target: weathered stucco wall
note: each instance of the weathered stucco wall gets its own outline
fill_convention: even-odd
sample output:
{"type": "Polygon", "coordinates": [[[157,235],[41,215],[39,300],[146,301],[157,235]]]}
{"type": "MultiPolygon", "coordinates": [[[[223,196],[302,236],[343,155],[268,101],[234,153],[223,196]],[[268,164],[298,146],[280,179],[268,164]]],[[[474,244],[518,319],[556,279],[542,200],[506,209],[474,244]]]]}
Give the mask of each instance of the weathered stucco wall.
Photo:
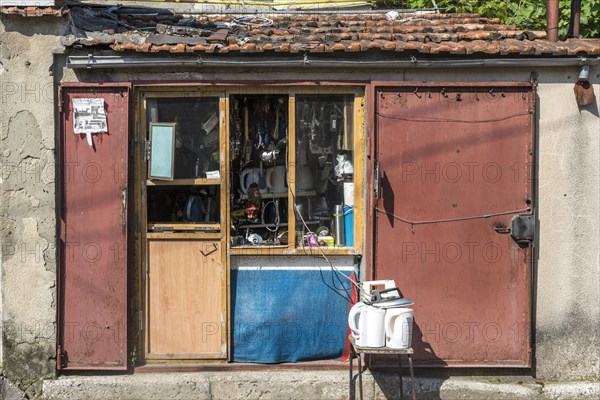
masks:
{"type": "Polygon", "coordinates": [[[30,394],[40,392],[39,378],[54,376],[56,315],[55,190],[55,131],[54,84],[52,72],[53,54],[61,48],[58,36],[64,29],[63,24],[48,18],[26,19],[21,17],[3,16],[0,22],[0,76],[1,170],[0,235],[2,243],[1,272],[2,296],[2,369],[5,377],[30,394]]]}
{"type": "MultiPolygon", "coordinates": [[[[600,378],[600,287],[599,282],[600,242],[600,129],[598,104],[580,109],[573,100],[572,84],[549,84],[540,86],[540,99],[539,192],[539,216],[541,225],[537,279],[537,323],[536,327],[537,375],[548,379],[575,378],[600,378]]],[[[599,68],[592,71],[596,81],[595,90],[598,102],[600,94],[598,83],[599,68]]]]}
{"type": "MultiPolygon", "coordinates": [[[[223,75],[223,71],[191,72],[163,71],[159,74],[151,71],[129,73],[106,70],[71,70],[64,68],[64,57],[58,56],[53,60],[53,54],[61,51],[59,35],[64,31],[63,21],[51,19],[27,19],[3,16],[0,21],[1,137],[2,187],[0,208],[2,248],[1,271],[3,340],[2,345],[2,370],[7,379],[34,393],[40,386],[30,384],[42,378],[53,376],[55,364],[56,295],[55,178],[54,152],[56,130],[55,81],[108,81],[138,79],[200,80],[347,79],[438,81],[528,81],[532,68],[510,69],[479,69],[373,72],[341,71],[330,72],[308,71],[255,71],[241,70],[223,75]]],[[[593,106],[579,108],[574,101],[573,85],[577,79],[578,69],[574,68],[538,68],[539,78],[538,196],[537,203],[539,214],[538,260],[534,277],[535,291],[535,364],[533,373],[541,379],[568,380],[599,378],[600,312],[599,261],[600,255],[600,174],[600,133],[598,100],[593,106]]],[[[589,73],[600,99],[600,69],[594,66],[589,73]]]]}

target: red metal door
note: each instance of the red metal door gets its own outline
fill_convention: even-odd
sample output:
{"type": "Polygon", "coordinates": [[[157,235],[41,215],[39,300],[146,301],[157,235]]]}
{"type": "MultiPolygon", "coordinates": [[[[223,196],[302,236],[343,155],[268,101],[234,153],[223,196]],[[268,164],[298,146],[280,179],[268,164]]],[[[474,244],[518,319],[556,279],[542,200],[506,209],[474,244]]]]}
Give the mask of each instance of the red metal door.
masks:
{"type": "Polygon", "coordinates": [[[508,233],[512,216],[533,213],[531,186],[532,168],[532,125],[534,109],[534,94],[530,84],[413,84],[409,86],[375,88],[375,158],[379,162],[380,198],[374,203],[374,279],[394,278],[406,297],[415,299],[413,342],[416,361],[423,365],[530,367],[530,278],[533,244],[516,244],[508,233]]]}
{"type": "Polygon", "coordinates": [[[62,196],[61,209],[61,260],[59,281],[60,285],[58,369],[127,369],[127,202],[129,118],[129,88],[108,85],[94,86],[62,87],[62,130],[60,139],[62,196]],[[75,98],[103,98],[107,121],[107,133],[93,135],[93,147],[88,146],[85,135],[74,134],[73,102],[75,98]]]}

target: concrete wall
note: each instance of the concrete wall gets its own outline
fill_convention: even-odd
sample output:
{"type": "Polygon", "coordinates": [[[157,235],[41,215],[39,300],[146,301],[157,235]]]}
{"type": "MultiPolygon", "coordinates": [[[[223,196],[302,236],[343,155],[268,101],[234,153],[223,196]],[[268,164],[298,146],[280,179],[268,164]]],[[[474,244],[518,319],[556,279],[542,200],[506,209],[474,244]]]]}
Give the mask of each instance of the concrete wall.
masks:
{"type": "Polygon", "coordinates": [[[0,112],[1,158],[0,235],[2,243],[1,271],[2,337],[2,369],[4,376],[30,394],[40,391],[39,379],[55,375],[56,281],[55,162],[55,108],[53,68],[53,53],[61,49],[59,35],[64,32],[64,25],[55,18],[26,19],[16,16],[2,16],[0,23],[0,112]]]}
{"type": "MultiPolygon", "coordinates": [[[[437,81],[528,81],[533,68],[509,69],[479,69],[373,72],[341,71],[236,71],[223,75],[223,71],[164,71],[159,75],[150,71],[124,72],[66,69],[64,56],[52,56],[62,50],[58,36],[65,29],[61,21],[52,19],[26,19],[2,16],[0,24],[1,41],[0,74],[2,81],[1,127],[2,143],[2,187],[0,212],[2,217],[2,321],[3,325],[2,368],[6,378],[33,392],[39,387],[31,384],[41,378],[54,375],[55,359],[56,266],[54,153],[55,126],[54,81],[100,81],[160,79],[180,80],[265,80],[298,78],[307,80],[350,79],[437,81]],[[30,87],[38,87],[38,100],[31,93],[30,87]]],[[[545,380],[600,379],[599,359],[600,292],[599,287],[600,238],[599,173],[600,163],[599,102],[581,109],[576,104],[572,89],[579,71],[574,68],[539,68],[539,107],[537,204],[539,212],[538,260],[534,274],[535,296],[534,346],[535,364],[532,373],[545,380]]],[[[600,69],[594,66],[590,72],[596,95],[600,96],[600,69]]]]}
{"type": "MultiPolygon", "coordinates": [[[[540,98],[539,189],[539,216],[541,225],[537,277],[538,294],[536,299],[537,317],[536,330],[537,372],[538,376],[550,379],[573,378],[594,378],[598,380],[600,376],[600,293],[599,277],[600,237],[600,141],[599,104],[579,109],[573,100],[572,83],[557,83],[540,85],[539,94],[540,98]]],[[[595,68],[593,72],[596,96],[600,96],[598,81],[599,68],[595,68]]]]}

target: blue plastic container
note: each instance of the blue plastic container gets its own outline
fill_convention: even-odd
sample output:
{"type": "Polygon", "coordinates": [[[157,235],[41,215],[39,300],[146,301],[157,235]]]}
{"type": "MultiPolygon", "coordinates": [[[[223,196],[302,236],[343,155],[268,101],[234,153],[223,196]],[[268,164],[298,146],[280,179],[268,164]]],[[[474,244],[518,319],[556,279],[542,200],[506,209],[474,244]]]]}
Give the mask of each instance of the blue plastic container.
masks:
{"type": "Polygon", "coordinates": [[[353,247],[354,243],[354,223],[353,219],[354,215],[354,211],[353,207],[346,205],[345,204],[343,208],[344,212],[344,220],[345,230],[344,228],[345,236],[345,243],[346,247],[353,247]]]}

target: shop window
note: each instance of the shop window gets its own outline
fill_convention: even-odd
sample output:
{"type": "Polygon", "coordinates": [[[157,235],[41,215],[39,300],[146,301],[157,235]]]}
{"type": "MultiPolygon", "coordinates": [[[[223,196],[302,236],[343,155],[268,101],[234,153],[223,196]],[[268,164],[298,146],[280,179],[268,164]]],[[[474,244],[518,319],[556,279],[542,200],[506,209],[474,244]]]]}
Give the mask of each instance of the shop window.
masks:
{"type": "Polygon", "coordinates": [[[219,99],[212,97],[197,97],[195,98],[151,98],[147,100],[147,119],[150,131],[150,159],[149,178],[160,179],[197,179],[218,177],[219,165],[219,99]]]}
{"type": "Polygon", "coordinates": [[[354,166],[353,149],[353,96],[321,95],[298,95],[296,99],[296,153],[295,164],[296,190],[293,194],[296,206],[296,240],[298,246],[315,246],[315,242],[322,246],[353,247],[354,166]]]}
{"type": "Polygon", "coordinates": [[[145,223],[148,232],[167,230],[180,231],[219,230],[227,226],[226,242],[234,254],[285,254],[322,249],[343,254],[356,254],[362,246],[362,218],[364,198],[353,193],[364,191],[364,161],[360,156],[364,151],[364,136],[362,130],[362,92],[348,88],[320,90],[305,88],[277,88],[271,91],[245,89],[218,92],[200,90],[186,92],[175,89],[142,93],[143,127],[146,134],[144,148],[146,191],[141,203],[145,208],[145,223]]]}
{"type": "Polygon", "coordinates": [[[145,150],[147,183],[146,196],[146,214],[147,228],[148,232],[173,231],[193,231],[220,230],[221,218],[221,172],[220,168],[221,154],[221,124],[220,97],[215,96],[159,94],[161,93],[144,95],[146,117],[144,126],[146,131],[145,150]]]}
{"type": "Polygon", "coordinates": [[[232,202],[230,207],[232,224],[231,235],[231,247],[242,247],[287,246],[289,242],[288,225],[289,193],[288,178],[289,158],[288,95],[235,95],[230,97],[230,132],[231,184],[232,202]]]}
{"type": "Polygon", "coordinates": [[[230,171],[231,192],[230,213],[231,228],[230,245],[235,254],[260,253],[260,249],[281,248],[283,253],[323,248],[332,251],[342,247],[352,251],[361,244],[355,242],[354,200],[355,162],[355,127],[357,120],[354,94],[297,94],[288,92],[280,94],[252,95],[247,94],[231,95],[229,99],[230,171]]]}

